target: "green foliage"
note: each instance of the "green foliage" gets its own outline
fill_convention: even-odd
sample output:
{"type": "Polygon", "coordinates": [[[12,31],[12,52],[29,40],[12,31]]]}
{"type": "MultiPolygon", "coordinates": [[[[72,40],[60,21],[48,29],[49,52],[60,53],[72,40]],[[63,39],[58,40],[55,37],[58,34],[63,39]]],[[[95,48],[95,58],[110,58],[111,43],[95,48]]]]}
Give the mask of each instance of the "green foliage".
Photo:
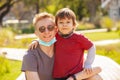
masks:
{"type": "Polygon", "coordinates": [[[113,31],[109,32],[102,32],[88,33],[83,34],[93,41],[105,40],[114,39],[119,39],[119,36],[117,32],[113,31]]]}
{"type": "Polygon", "coordinates": [[[120,30],[120,22],[119,20],[116,24],[117,30],[120,30]]]}
{"type": "Polygon", "coordinates": [[[15,34],[14,36],[14,34],[11,30],[4,28],[2,29],[0,29],[1,34],[0,35],[0,46],[5,46],[13,42],[15,34]]]}
{"type": "Polygon", "coordinates": [[[119,33],[119,38],[120,36],[120,22],[119,20],[116,24],[118,35],[119,33]]]}
{"type": "Polygon", "coordinates": [[[2,55],[0,55],[0,76],[1,76],[5,74],[10,72],[10,68],[8,60],[2,55]]]}
{"type": "Polygon", "coordinates": [[[27,48],[30,43],[31,43],[33,39],[31,38],[24,38],[20,40],[20,44],[22,45],[19,46],[26,48],[27,48]]]}
{"type": "Polygon", "coordinates": [[[85,30],[94,29],[95,27],[93,24],[89,23],[80,22],[76,29],[77,31],[81,30],[85,30]]]}
{"type": "Polygon", "coordinates": [[[56,6],[54,5],[49,5],[46,7],[47,11],[47,12],[55,14],[55,10],[56,6]]]}
{"type": "Polygon", "coordinates": [[[111,32],[111,28],[113,28],[115,24],[114,24],[113,20],[109,17],[106,16],[102,18],[100,22],[100,23],[103,28],[107,28],[109,32],[110,30],[111,32]]]}
{"type": "Polygon", "coordinates": [[[115,61],[120,64],[120,43],[116,43],[118,44],[113,44],[105,46],[97,46],[97,50],[96,53],[101,55],[109,57],[115,61]]]}
{"type": "Polygon", "coordinates": [[[15,61],[6,59],[2,57],[0,57],[0,80],[16,80],[16,78],[20,75],[21,71],[20,72],[21,68],[21,61],[15,61]]]}
{"type": "MultiPolygon", "coordinates": [[[[4,47],[17,48],[28,48],[28,46],[31,42],[33,39],[34,38],[25,38],[18,40],[14,39],[15,35],[13,32],[14,31],[10,28],[4,28],[0,30],[1,34],[0,35],[0,47],[4,47]],[[13,47],[13,45],[14,45],[14,46],[13,47]]],[[[32,28],[31,26],[32,30],[31,28],[30,31],[33,31],[33,26],[32,28]]],[[[25,33],[27,33],[26,31],[25,33]]]]}
{"type": "Polygon", "coordinates": [[[31,43],[34,38],[22,38],[24,39],[14,40],[15,41],[10,44],[6,45],[6,47],[13,48],[28,48],[29,44],[31,43]],[[13,47],[13,45],[14,45],[14,46],[13,47]]]}
{"type": "Polygon", "coordinates": [[[30,27],[23,29],[21,31],[22,35],[24,33],[34,33],[34,28],[31,24],[30,27]]]}

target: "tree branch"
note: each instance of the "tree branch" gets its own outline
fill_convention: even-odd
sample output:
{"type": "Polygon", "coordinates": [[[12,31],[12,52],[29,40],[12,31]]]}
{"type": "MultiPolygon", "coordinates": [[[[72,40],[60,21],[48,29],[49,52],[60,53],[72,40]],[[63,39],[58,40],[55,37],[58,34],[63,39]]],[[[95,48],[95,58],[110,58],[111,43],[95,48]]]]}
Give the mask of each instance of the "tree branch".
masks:
{"type": "Polygon", "coordinates": [[[0,10],[4,9],[10,2],[9,0],[7,2],[3,4],[0,8],[0,10]]]}

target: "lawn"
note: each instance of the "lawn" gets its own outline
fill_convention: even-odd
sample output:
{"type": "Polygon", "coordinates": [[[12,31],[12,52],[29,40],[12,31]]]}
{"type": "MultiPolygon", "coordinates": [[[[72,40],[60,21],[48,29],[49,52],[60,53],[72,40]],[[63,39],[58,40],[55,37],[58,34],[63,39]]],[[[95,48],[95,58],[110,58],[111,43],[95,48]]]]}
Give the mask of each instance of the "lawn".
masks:
{"type": "MultiPolygon", "coordinates": [[[[101,46],[96,46],[96,54],[99,54],[100,55],[109,57],[119,64],[120,64],[120,43],[116,43],[118,44],[112,44],[101,46]]],[[[88,38],[93,41],[107,40],[114,39],[120,39],[120,37],[118,33],[114,31],[112,32],[102,32],[88,33],[83,34],[88,38]]]]}
{"type": "Polygon", "coordinates": [[[93,41],[105,40],[114,39],[119,39],[120,37],[118,33],[114,31],[112,32],[102,32],[88,33],[83,34],[93,41]]]}
{"type": "Polygon", "coordinates": [[[1,57],[0,58],[0,70],[1,68],[0,73],[0,80],[16,80],[16,78],[20,75],[21,71],[20,72],[21,66],[21,61],[17,61],[5,59],[1,57]]]}
{"type": "Polygon", "coordinates": [[[96,46],[96,54],[103,55],[101,56],[106,56],[110,58],[119,64],[120,64],[120,41],[119,43],[106,45],[104,46],[96,46]]]}

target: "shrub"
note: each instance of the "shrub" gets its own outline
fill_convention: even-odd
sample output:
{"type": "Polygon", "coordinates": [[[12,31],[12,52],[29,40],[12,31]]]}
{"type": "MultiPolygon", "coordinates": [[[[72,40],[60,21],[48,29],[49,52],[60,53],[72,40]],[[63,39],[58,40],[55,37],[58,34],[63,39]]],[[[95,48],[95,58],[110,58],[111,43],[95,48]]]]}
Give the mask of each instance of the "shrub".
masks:
{"type": "Polygon", "coordinates": [[[120,43],[116,43],[118,44],[114,44],[103,46],[97,46],[97,48],[96,53],[101,55],[109,57],[115,61],[120,64],[120,43]]]}
{"type": "MultiPolygon", "coordinates": [[[[9,59],[4,58],[5,61],[4,61],[4,67],[2,63],[3,63],[3,59],[1,60],[1,57],[0,57],[0,61],[2,61],[2,63],[0,62],[0,80],[16,80],[17,77],[18,77],[20,74],[21,73],[21,70],[20,69],[21,69],[21,61],[16,61],[16,60],[9,60],[9,59]],[[8,67],[5,66],[8,65],[8,67]],[[2,69],[1,67],[3,67],[2,69]],[[5,64],[6,63],[6,64],[5,64]],[[1,64],[2,64],[2,65],[1,64]]],[[[3,58],[3,57],[2,57],[3,58]]]]}
{"type": "Polygon", "coordinates": [[[10,69],[8,61],[4,56],[0,55],[0,75],[3,75],[10,72],[10,70],[9,67],[10,69]]]}
{"type": "Polygon", "coordinates": [[[117,23],[116,28],[117,26],[117,31],[120,37],[120,21],[118,22],[117,23]]]}
{"type": "Polygon", "coordinates": [[[90,23],[86,23],[80,22],[76,29],[77,30],[83,30],[94,29],[95,28],[94,24],[90,23]]]}
{"type": "Polygon", "coordinates": [[[22,29],[21,33],[34,33],[34,28],[31,24],[30,27],[22,29]]]}
{"type": "Polygon", "coordinates": [[[101,27],[106,28],[107,28],[108,33],[110,30],[111,32],[111,28],[114,27],[114,23],[113,20],[106,16],[104,17],[100,20],[101,27]]]}
{"type": "Polygon", "coordinates": [[[14,34],[11,30],[3,28],[4,29],[0,29],[1,34],[0,35],[0,44],[1,48],[3,46],[9,45],[8,44],[13,42],[15,34],[14,36],[14,34]]]}

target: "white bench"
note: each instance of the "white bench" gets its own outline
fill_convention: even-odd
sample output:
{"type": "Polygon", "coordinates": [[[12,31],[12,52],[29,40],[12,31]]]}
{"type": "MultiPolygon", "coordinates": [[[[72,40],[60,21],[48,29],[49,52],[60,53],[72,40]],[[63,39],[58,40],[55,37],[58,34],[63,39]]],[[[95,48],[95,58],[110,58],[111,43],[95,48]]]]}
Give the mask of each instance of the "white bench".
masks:
{"type": "MultiPolygon", "coordinates": [[[[100,76],[104,79],[102,80],[120,80],[120,65],[115,62],[111,59],[107,57],[101,56],[96,55],[95,62],[94,60],[93,66],[100,66],[102,68],[102,72],[100,72],[100,76]]],[[[15,80],[25,80],[25,77],[24,73],[20,73],[22,74],[15,80]]]]}

